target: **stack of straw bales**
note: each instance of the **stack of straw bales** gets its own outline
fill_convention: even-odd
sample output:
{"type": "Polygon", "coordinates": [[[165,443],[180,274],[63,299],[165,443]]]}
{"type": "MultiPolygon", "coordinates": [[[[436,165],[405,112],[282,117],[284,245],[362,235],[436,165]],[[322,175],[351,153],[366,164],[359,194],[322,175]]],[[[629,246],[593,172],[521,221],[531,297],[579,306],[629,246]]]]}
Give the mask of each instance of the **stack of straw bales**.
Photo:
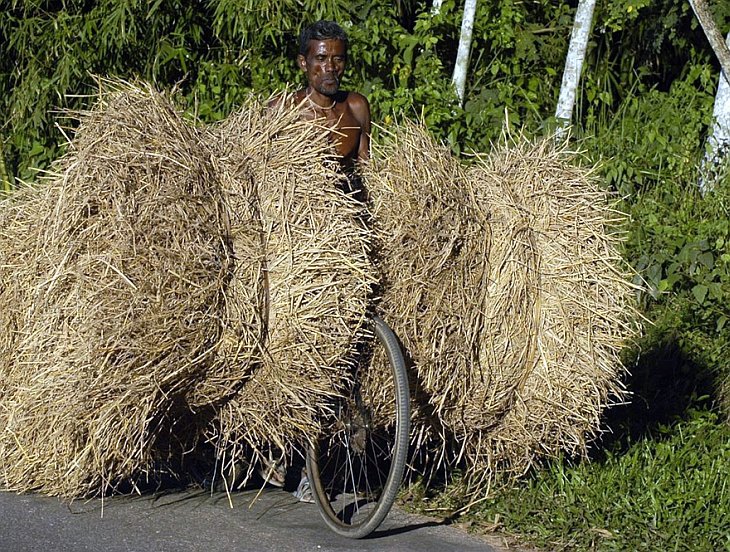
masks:
{"type": "MultiPolygon", "coordinates": [[[[382,311],[405,345],[414,363],[413,386],[416,414],[414,439],[418,450],[452,454],[430,459],[431,465],[464,459],[469,481],[477,491],[497,473],[519,475],[540,459],[566,449],[570,453],[584,453],[587,441],[599,431],[601,413],[610,402],[621,398],[619,350],[635,332],[630,288],[610,226],[622,217],[611,209],[608,196],[599,189],[592,170],[579,167],[574,154],[548,140],[513,144],[478,158],[467,168],[431,139],[423,127],[405,123],[390,130],[376,150],[366,175],[375,225],[378,261],[383,280],[382,311]]],[[[372,378],[384,378],[379,370],[372,378]]]]}
{"type": "Polygon", "coordinates": [[[181,117],[168,97],[147,87],[126,83],[110,83],[94,110],[83,115],[70,151],[41,186],[16,193],[0,205],[0,468],[4,488],[74,497],[109,491],[163,469],[177,473],[198,462],[206,439],[218,446],[219,460],[261,455],[272,448],[290,453],[318,432],[318,417],[345,381],[365,317],[374,275],[360,205],[341,191],[326,131],[317,124],[301,122],[290,109],[268,109],[254,99],[217,128],[199,129],[181,117]]]}
{"type": "MultiPolygon", "coordinates": [[[[346,193],[329,141],[329,130],[315,121],[300,121],[287,96],[270,107],[253,98],[221,124],[199,129],[181,116],[168,97],[149,88],[124,83],[102,96],[97,108],[83,115],[69,153],[40,187],[21,190],[0,204],[0,479],[4,487],[73,497],[98,494],[162,469],[181,470],[205,440],[212,443],[224,468],[244,455],[256,459],[272,450],[290,454],[318,432],[318,420],[347,378],[365,326],[374,283],[379,282],[381,310],[401,338],[414,365],[411,381],[416,415],[414,435],[416,450],[441,453],[432,466],[465,460],[472,485],[477,490],[497,472],[522,473],[538,459],[564,450],[579,454],[599,429],[602,409],[621,396],[619,348],[633,333],[630,293],[609,223],[619,219],[588,169],[581,168],[570,153],[548,141],[505,146],[465,167],[417,125],[399,125],[377,146],[363,174],[370,196],[371,213],[346,193]]],[[[380,414],[386,413],[387,374],[381,361],[370,372],[365,392],[383,398],[380,414]]]]}
{"type": "Polygon", "coordinates": [[[3,486],[20,491],[38,489],[50,494],[73,496],[92,494],[137,479],[188,449],[196,434],[177,429],[190,418],[184,400],[189,388],[202,376],[221,336],[225,290],[230,261],[227,238],[220,220],[224,203],[205,149],[163,96],[146,90],[132,88],[104,99],[100,108],[83,116],[70,152],[40,187],[16,193],[0,206],[0,379],[0,454],[3,486]]]}

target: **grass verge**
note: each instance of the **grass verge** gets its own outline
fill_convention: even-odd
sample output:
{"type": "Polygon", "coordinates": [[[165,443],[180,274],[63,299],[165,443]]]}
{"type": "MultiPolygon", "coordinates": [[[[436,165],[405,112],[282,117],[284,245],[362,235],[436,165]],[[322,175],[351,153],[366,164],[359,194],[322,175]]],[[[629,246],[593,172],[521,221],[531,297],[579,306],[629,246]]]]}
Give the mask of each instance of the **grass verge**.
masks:
{"type": "MultiPolygon", "coordinates": [[[[524,544],[547,550],[644,550],[667,551],[674,550],[715,551],[730,550],[730,427],[710,410],[692,410],[685,419],[657,427],[653,432],[632,443],[623,442],[622,450],[606,451],[600,459],[575,463],[558,458],[519,484],[498,489],[457,518],[475,531],[503,533],[524,544]]],[[[458,483],[434,497],[411,495],[415,508],[423,512],[448,516],[466,503],[458,495],[458,483]]]]}

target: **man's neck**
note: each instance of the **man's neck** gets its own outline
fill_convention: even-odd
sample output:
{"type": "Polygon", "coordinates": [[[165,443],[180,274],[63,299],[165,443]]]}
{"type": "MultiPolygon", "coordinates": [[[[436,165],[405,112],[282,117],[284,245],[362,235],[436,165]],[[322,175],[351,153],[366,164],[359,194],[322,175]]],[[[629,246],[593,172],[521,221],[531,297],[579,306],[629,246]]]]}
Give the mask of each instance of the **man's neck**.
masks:
{"type": "Polygon", "coordinates": [[[338,99],[341,95],[339,92],[333,96],[328,96],[320,93],[308,86],[305,90],[305,96],[314,106],[323,110],[328,110],[334,108],[338,101],[338,99]]]}

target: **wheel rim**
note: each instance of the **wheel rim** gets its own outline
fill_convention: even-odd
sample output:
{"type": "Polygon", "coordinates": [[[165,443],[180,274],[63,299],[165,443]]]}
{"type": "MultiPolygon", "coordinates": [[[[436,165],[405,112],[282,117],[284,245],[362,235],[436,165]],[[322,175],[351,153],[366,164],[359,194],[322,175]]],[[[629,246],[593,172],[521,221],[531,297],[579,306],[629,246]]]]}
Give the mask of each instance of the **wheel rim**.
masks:
{"type": "MultiPolygon", "coordinates": [[[[388,343],[378,334],[380,345],[386,345],[390,375],[378,386],[359,385],[364,379],[355,372],[354,383],[345,397],[341,398],[334,408],[334,414],[323,422],[323,435],[327,436],[309,451],[307,462],[314,497],[328,526],[337,532],[349,537],[361,538],[373,531],[387,514],[395,498],[402,477],[408,438],[408,395],[403,358],[394,336],[387,329],[391,336],[388,343]],[[383,405],[383,396],[389,397],[392,404],[383,405]]],[[[368,369],[371,358],[367,358],[356,370],[368,369]]]]}
{"type": "Polygon", "coordinates": [[[315,470],[311,477],[321,485],[319,495],[328,499],[322,505],[331,520],[345,528],[353,528],[362,527],[375,515],[390,472],[393,452],[393,438],[390,431],[373,427],[369,412],[364,405],[348,400],[341,418],[331,421],[328,439],[321,441],[316,449],[316,461],[311,469],[315,470]]]}

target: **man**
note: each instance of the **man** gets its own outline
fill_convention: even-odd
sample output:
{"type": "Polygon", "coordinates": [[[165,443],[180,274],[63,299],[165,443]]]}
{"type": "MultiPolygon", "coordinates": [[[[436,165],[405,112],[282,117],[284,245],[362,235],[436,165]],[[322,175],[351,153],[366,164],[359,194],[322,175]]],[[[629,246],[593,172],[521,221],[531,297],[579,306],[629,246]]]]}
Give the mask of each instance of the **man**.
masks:
{"type": "MultiPolygon", "coordinates": [[[[307,86],[294,94],[293,103],[300,108],[302,119],[323,119],[332,129],[330,137],[345,173],[350,178],[350,187],[358,187],[356,172],[357,162],[367,160],[369,156],[371,122],[369,105],[367,99],[359,93],[340,90],[340,83],[346,68],[348,53],[348,39],[346,33],[337,23],[329,21],[319,21],[301,30],[299,41],[299,53],[297,57],[297,64],[306,76],[307,86]]],[[[274,99],[271,104],[277,105],[280,99],[274,99]]]]}
{"type": "MultiPolygon", "coordinates": [[[[301,111],[301,117],[308,120],[321,119],[331,128],[330,139],[340,160],[341,167],[347,178],[351,192],[355,192],[355,196],[362,200],[362,190],[357,173],[357,163],[369,159],[371,121],[369,104],[366,98],[359,93],[340,90],[340,83],[346,68],[348,53],[348,39],[346,33],[337,23],[329,21],[318,21],[302,30],[300,34],[297,64],[306,76],[307,86],[294,94],[293,102],[301,111]]],[[[286,476],[286,467],[282,459],[274,459],[271,455],[269,461],[263,463],[259,472],[266,482],[280,487],[284,485],[286,476]]],[[[297,491],[293,494],[303,502],[313,502],[307,474],[302,469],[302,475],[297,491]]],[[[272,100],[272,105],[277,105],[281,98],[272,100]]]]}
{"type": "Polygon", "coordinates": [[[319,21],[303,29],[300,35],[300,45],[297,63],[306,76],[307,87],[295,93],[295,101],[302,106],[302,116],[309,119],[324,118],[333,129],[331,137],[344,169],[350,174],[357,160],[367,160],[369,156],[370,110],[367,99],[359,93],[340,90],[340,83],[346,68],[348,53],[348,39],[346,33],[338,24],[328,21],[319,21]]]}

